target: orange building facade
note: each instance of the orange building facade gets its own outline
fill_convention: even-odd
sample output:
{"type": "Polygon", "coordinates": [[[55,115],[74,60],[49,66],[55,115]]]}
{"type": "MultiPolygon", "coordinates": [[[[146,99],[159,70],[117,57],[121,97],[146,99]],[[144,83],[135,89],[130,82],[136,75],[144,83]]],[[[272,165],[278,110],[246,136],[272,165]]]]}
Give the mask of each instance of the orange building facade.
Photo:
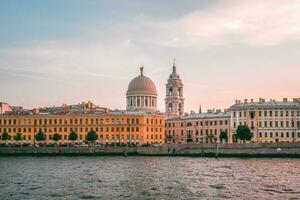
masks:
{"type": "Polygon", "coordinates": [[[44,133],[46,137],[45,143],[50,144],[55,142],[51,139],[56,132],[61,136],[59,143],[64,144],[69,142],[69,135],[71,131],[75,131],[78,135],[77,143],[83,142],[87,133],[92,130],[96,132],[98,136],[96,143],[103,144],[124,144],[129,143],[138,145],[149,144],[163,144],[165,140],[165,115],[158,113],[135,112],[125,111],[120,111],[97,115],[99,114],[61,115],[49,115],[45,114],[29,115],[0,115],[0,133],[8,132],[10,138],[6,143],[14,143],[31,144],[35,143],[35,134],[40,131],[44,133]],[[17,133],[21,133],[22,140],[18,141],[14,141],[14,137],[17,133]]]}

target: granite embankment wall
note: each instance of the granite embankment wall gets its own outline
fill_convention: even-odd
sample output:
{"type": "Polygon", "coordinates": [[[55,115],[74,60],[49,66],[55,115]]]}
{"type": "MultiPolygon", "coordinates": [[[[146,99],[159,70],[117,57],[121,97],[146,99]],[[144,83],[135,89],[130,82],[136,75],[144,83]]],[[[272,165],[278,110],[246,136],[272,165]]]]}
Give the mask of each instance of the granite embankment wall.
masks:
{"type": "Polygon", "coordinates": [[[296,157],[300,158],[300,142],[295,143],[257,143],[235,144],[167,144],[160,147],[130,147],[126,148],[122,147],[0,147],[0,156],[22,156],[26,155],[35,156],[33,155],[40,156],[61,155],[68,156],[66,155],[74,156],[78,155],[91,156],[97,155],[101,156],[110,155],[108,156],[117,155],[121,155],[162,156],[206,156],[235,157],[296,157]]]}

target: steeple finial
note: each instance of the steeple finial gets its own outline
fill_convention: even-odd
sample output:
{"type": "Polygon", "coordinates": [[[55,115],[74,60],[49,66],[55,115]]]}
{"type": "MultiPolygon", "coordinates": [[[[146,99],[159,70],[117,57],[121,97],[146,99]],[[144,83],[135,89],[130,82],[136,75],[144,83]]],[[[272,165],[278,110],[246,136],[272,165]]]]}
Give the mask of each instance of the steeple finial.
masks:
{"type": "Polygon", "coordinates": [[[200,103],[199,109],[199,113],[202,113],[201,105],[200,103]]]}
{"type": "Polygon", "coordinates": [[[176,68],[175,61],[177,60],[173,59],[173,73],[176,74],[176,68]]]}
{"type": "Polygon", "coordinates": [[[141,74],[142,77],[143,75],[144,65],[143,67],[143,64],[140,68],[141,74]]]}

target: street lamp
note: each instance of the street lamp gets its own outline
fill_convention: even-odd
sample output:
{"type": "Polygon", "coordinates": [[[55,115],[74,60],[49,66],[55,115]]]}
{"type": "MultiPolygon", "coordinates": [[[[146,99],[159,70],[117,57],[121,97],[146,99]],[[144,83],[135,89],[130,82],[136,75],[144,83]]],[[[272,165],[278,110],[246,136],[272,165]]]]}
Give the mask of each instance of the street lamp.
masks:
{"type": "Polygon", "coordinates": [[[131,142],[130,141],[131,128],[131,125],[129,121],[127,124],[127,125],[129,132],[128,131],[129,134],[127,138],[126,139],[126,147],[128,147],[128,142],[131,142]],[[128,140],[129,140],[129,141],[128,141],[128,140]]]}

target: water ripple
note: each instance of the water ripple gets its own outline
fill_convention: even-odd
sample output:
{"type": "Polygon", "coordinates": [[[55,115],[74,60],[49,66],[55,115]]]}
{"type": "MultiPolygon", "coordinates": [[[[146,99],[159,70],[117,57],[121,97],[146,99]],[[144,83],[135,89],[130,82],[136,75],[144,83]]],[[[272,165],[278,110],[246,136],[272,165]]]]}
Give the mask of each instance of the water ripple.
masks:
{"type": "Polygon", "coordinates": [[[295,180],[300,180],[300,159],[219,159],[167,157],[112,157],[18,157],[16,158],[0,158],[0,199],[80,199],[180,199],[300,199],[300,182],[295,180]]]}

